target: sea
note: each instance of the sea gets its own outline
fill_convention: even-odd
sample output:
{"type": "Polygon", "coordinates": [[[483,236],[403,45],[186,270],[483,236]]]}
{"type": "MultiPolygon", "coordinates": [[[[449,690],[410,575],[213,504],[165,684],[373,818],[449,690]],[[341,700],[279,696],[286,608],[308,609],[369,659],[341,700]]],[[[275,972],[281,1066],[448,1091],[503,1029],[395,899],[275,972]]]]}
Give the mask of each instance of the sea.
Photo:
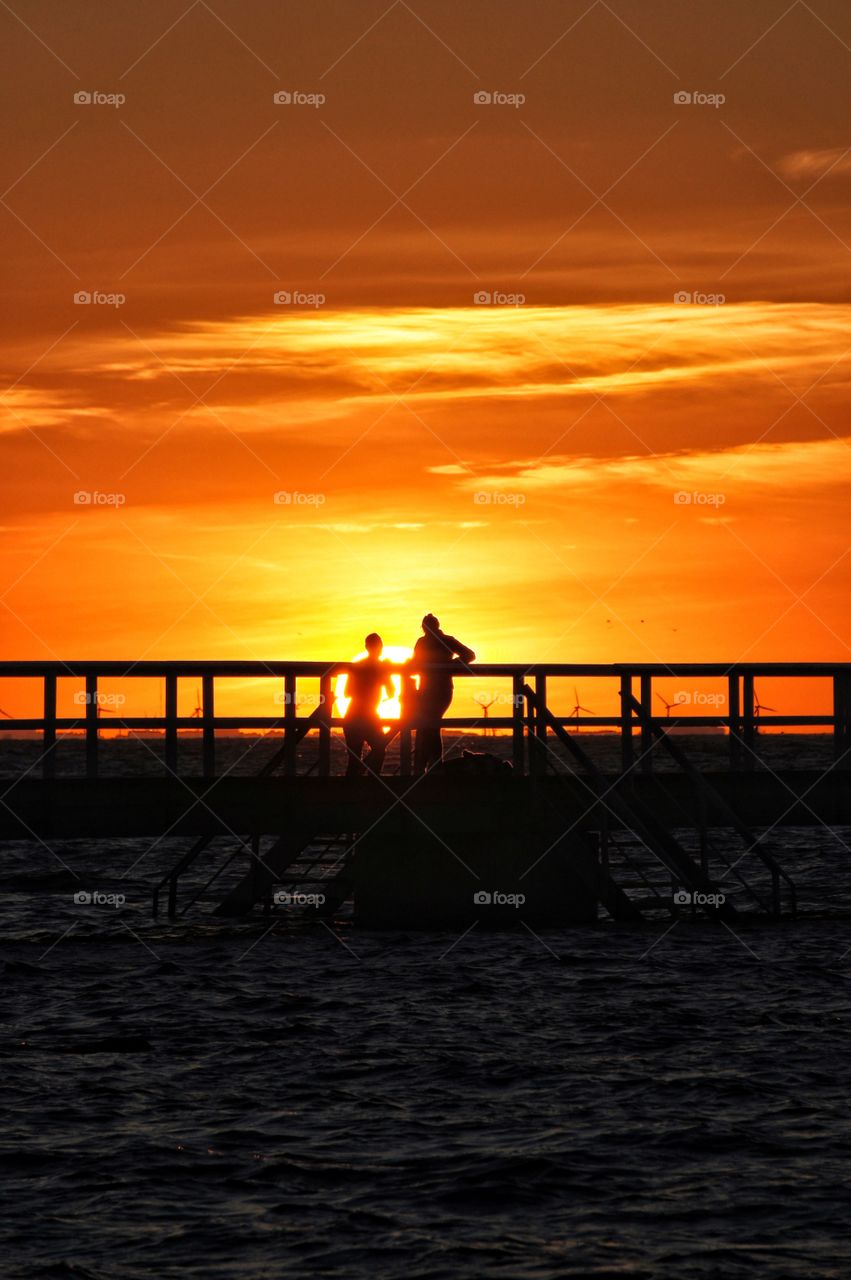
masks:
{"type": "MultiPolygon", "coordinates": [[[[616,926],[602,914],[596,926],[445,933],[369,932],[356,927],[346,906],[328,920],[275,911],[235,922],[212,917],[204,897],[177,922],[151,916],[151,890],[188,842],[143,840],[9,842],[0,861],[0,928],[4,1209],[0,1219],[0,1274],[37,1280],[331,1277],[341,1280],[547,1280],[558,1277],[846,1280],[851,1273],[847,1064],[851,1047],[851,829],[815,827],[774,832],[798,892],[798,917],[775,922],[753,915],[729,927],[697,915],[616,926]]],[[[828,740],[765,735],[761,768],[831,760],[828,740]]],[[[153,771],[158,747],[117,740],[103,744],[103,772],[153,771]]],[[[34,763],[35,743],[0,742],[0,795],[34,763]]],[[[269,743],[219,742],[221,768],[252,772],[264,761],[269,743]]],[[[63,742],[60,773],[82,771],[82,746],[63,742]]],[[[695,741],[709,768],[722,766],[723,743],[695,741]]],[[[181,769],[197,772],[199,743],[188,741],[181,769]]],[[[615,759],[615,742],[590,742],[602,763],[615,759]]]]}

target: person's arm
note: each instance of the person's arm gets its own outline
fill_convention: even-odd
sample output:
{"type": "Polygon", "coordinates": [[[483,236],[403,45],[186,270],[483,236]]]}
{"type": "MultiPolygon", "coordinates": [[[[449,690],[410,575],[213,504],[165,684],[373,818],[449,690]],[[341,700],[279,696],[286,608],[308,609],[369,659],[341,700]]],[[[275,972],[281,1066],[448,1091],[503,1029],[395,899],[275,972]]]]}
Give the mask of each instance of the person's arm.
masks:
{"type": "Polygon", "coordinates": [[[452,653],[464,664],[472,663],[475,659],[475,655],[474,651],[460,643],[458,640],[450,636],[444,637],[452,653]]]}

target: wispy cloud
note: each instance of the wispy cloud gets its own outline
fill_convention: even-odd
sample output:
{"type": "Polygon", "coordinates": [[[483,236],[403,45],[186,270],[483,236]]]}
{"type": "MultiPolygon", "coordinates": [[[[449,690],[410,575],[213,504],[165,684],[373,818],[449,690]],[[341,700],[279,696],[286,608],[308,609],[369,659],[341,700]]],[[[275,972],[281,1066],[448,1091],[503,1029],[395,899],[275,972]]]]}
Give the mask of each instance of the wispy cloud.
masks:
{"type": "Polygon", "coordinates": [[[791,495],[816,488],[846,486],[851,454],[851,445],[839,438],[818,441],[755,445],[711,451],[601,459],[588,456],[559,456],[537,461],[519,460],[461,483],[464,489],[527,490],[543,491],[590,490],[609,497],[613,488],[620,485],[672,490],[678,487],[723,485],[748,490],[781,489],[791,495]]]}
{"type": "Polygon", "coordinates": [[[851,142],[848,147],[843,147],[819,150],[807,149],[796,151],[783,156],[778,167],[785,176],[791,179],[815,179],[828,175],[838,177],[851,173],[851,142]]]}

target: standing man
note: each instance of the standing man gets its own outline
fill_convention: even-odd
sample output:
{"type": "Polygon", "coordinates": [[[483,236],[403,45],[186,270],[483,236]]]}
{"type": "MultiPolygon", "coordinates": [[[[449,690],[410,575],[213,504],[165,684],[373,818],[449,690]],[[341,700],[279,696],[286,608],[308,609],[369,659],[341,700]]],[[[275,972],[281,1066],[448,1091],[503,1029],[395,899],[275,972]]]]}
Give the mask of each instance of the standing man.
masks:
{"type": "Polygon", "coordinates": [[[386,741],[378,711],[385,690],[392,698],[394,691],[392,680],[381,657],[384,643],[378,634],[372,633],[365,638],[366,657],[356,664],[347,676],[344,694],[350,701],[344,719],[344,737],[349,756],[346,777],[359,777],[367,770],[375,775],[380,773],[386,749],[386,741]],[[362,752],[365,745],[370,746],[369,754],[362,760],[362,752]]]}
{"type": "Polygon", "coordinates": [[[431,613],[422,619],[423,636],[417,640],[410,666],[413,673],[419,675],[419,688],[416,696],[414,723],[416,730],[414,761],[415,773],[424,772],[442,759],[441,725],[443,717],[451,702],[453,694],[453,682],[451,672],[433,671],[434,666],[448,664],[457,658],[464,666],[474,661],[475,655],[473,651],[442,631],[438,619],[431,613]]]}

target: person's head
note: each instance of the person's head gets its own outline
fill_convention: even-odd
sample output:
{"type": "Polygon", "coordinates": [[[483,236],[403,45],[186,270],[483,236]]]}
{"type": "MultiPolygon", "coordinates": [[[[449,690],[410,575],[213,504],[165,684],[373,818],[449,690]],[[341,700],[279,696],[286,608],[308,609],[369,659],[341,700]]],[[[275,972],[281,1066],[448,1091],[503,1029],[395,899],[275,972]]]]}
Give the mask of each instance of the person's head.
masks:
{"type": "Polygon", "coordinates": [[[440,626],[438,619],[433,614],[429,613],[422,620],[422,629],[427,634],[435,634],[439,632],[440,626]]]}
{"type": "Polygon", "coordinates": [[[376,633],[371,633],[365,637],[365,647],[368,653],[372,657],[379,657],[383,650],[383,642],[381,637],[376,633]]]}

